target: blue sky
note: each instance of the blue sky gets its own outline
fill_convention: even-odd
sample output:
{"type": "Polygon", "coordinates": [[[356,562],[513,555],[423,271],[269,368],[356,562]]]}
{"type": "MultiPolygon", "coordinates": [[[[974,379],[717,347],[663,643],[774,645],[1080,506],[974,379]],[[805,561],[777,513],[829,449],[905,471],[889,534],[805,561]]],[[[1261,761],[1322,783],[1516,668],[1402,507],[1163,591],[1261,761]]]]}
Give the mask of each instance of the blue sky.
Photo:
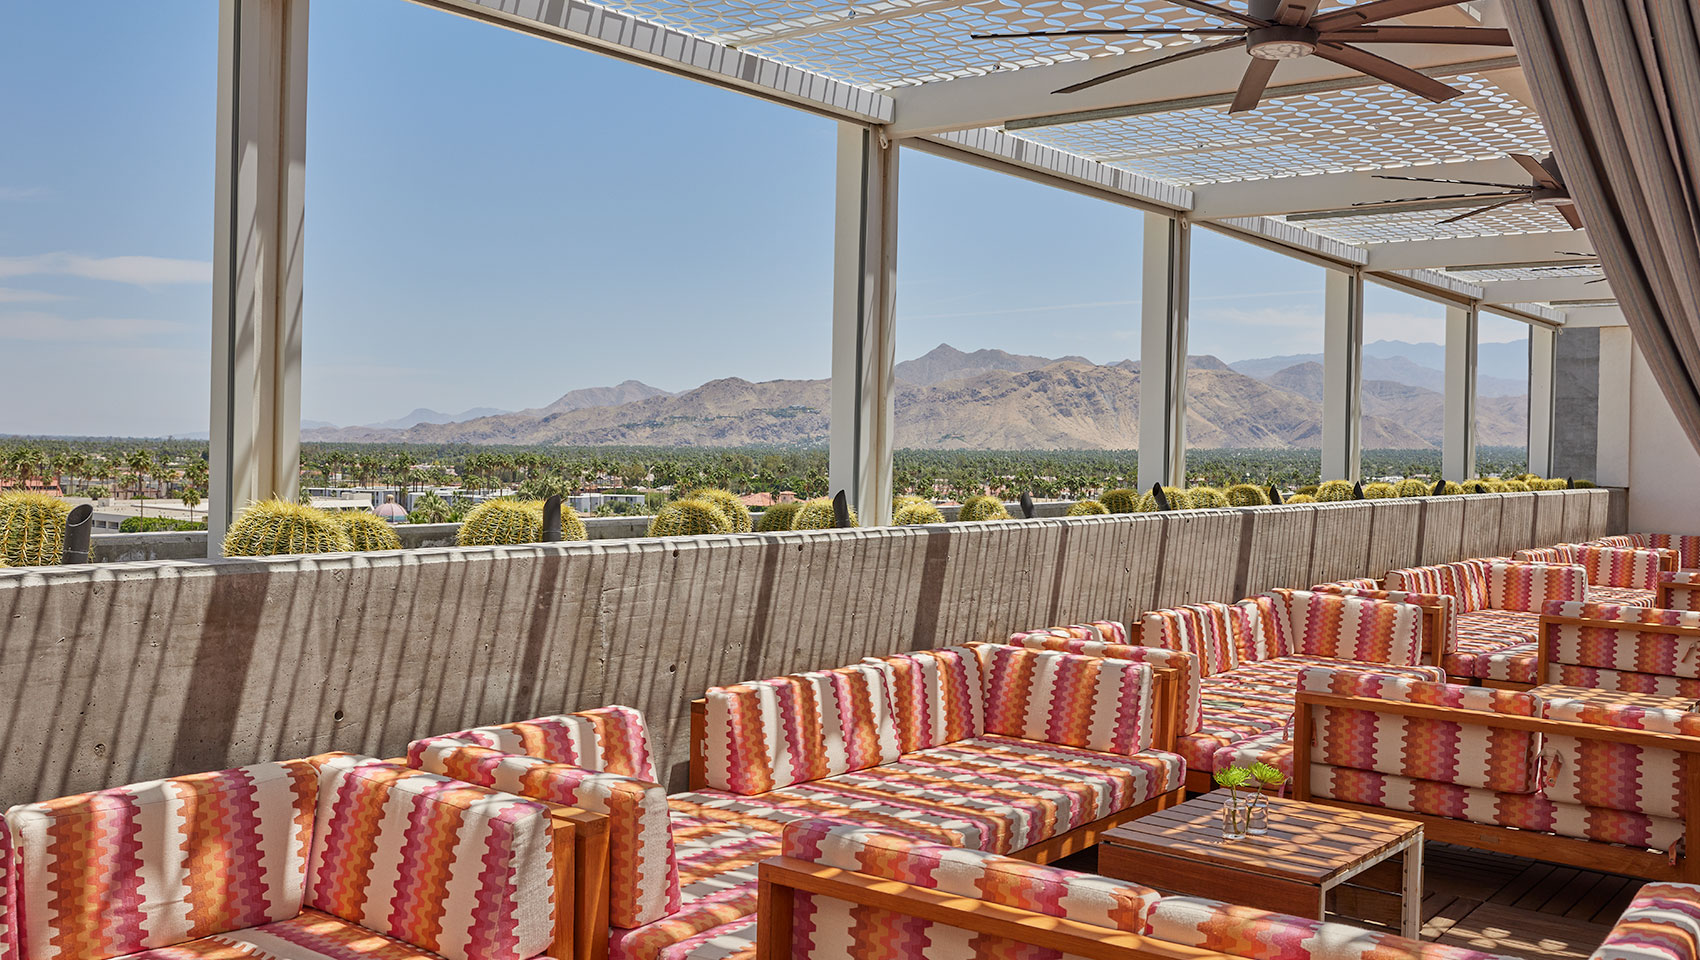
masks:
{"type": "MultiPolygon", "coordinates": [[[[312,8],[303,417],[345,423],[384,420],[416,407],[541,406],[567,390],[634,378],[675,390],[727,375],[754,379],[825,377],[829,364],[834,123],[819,117],[393,0],[338,0],[312,8]]],[[[0,99],[0,128],[14,134],[0,154],[0,345],[11,401],[0,406],[0,433],[155,434],[206,430],[217,2],[210,0],[106,1],[95,6],[17,2],[0,6],[0,86],[28,94],[0,99]]],[[[902,156],[899,261],[899,359],[915,356],[940,343],[1109,361],[1138,356],[1139,213],[916,152],[902,156]]],[[[1322,270],[1202,230],[1196,234],[1192,350],[1229,359],[1321,350],[1322,270]]],[[[1439,341],[1441,308],[1395,292],[1372,292],[1369,337],[1439,341]]],[[[1484,324],[1484,340],[1521,336],[1520,326],[1484,324]]]]}

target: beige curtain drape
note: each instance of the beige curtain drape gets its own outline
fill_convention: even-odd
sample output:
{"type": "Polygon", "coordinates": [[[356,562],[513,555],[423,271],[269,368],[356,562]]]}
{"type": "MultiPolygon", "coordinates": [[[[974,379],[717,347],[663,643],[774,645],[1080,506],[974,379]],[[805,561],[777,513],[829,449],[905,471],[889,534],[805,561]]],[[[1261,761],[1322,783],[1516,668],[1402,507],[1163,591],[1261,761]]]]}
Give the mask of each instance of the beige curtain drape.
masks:
{"type": "Polygon", "coordinates": [[[1563,178],[1637,342],[1691,442],[1700,450],[1700,196],[1700,5],[1692,0],[1503,0],[1508,23],[1538,109],[1545,122],[1563,178]]]}

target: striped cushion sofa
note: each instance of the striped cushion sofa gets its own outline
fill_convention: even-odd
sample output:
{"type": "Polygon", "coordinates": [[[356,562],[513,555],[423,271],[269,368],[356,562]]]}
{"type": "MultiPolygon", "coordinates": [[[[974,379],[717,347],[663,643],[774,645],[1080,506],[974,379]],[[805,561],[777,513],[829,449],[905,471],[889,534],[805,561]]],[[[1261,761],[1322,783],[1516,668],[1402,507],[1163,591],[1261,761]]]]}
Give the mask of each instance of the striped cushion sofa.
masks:
{"type": "Polygon", "coordinates": [[[266,960],[527,960],[551,955],[566,960],[574,949],[573,915],[563,907],[574,882],[577,811],[505,794],[371,758],[330,754],[137,784],[13,807],[6,814],[0,849],[0,956],[10,960],[185,960],[238,957],[266,960]]]}
{"type": "MultiPolygon", "coordinates": [[[[1463,947],[1411,940],[1340,923],[1322,922],[1193,897],[1167,896],[1139,884],[1021,862],[987,853],[932,844],[854,824],[809,821],[786,828],[782,856],[763,867],[762,959],[977,960],[1011,957],[1125,957],[1129,960],[1387,960],[1494,960],[1495,956],[1463,947]]],[[[1611,931],[1595,960],[1699,960],[1700,886],[1664,882],[1643,888],[1611,931]]]]}
{"type": "Polygon", "coordinates": [[[1289,773],[1309,767],[1309,777],[1293,777],[1296,798],[1359,809],[1394,810],[1424,822],[1427,839],[1492,849],[1526,857],[1663,880],[1700,880],[1700,857],[1690,857],[1697,819],[1685,798],[1700,785],[1700,713],[1615,700],[1583,688],[1546,687],[1530,692],[1417,680],[1315,666],[1302,672],[1292,738],[1277,734],[1243,745],[1239,760],[1263,760],[1289,773]]]}
{"type": "Polygon", "coordinates": [[[1634,534],[1606,536],[1589,542],[1598,545],[1640,549],[1662,549],[1674,551],[1676,555],[1676,570],[1700,570],[1700,535],[1690,534],[1672,534],[1638,533],[1634,534]]]}
{"type": "Polygon", "coordinates": [[[1554,546],[1517,551],[1513,556],[1514,561],[1581,565],[1588,577],[1587,600],[1594,602],[1642,606],[1653,606],[1661,573],[1676,570],[1677,555],[1675,550],[1654,548],[1644,549],[1592,544],[1559,544],[1554,546]]]}
{"type": "Polygon", "coordinates": [[[1534,673],[1545,683],[1580,688],[1700,700],[1700,612],[1610,604],[1554,602],[1546,606],[1535,651],[1530,654],[1537,662],[1534,673]]]}
{"type": "Polygon", "coordinates": [[[406,760],[411,766],[525,796],[566,804],[606,817],[605,870],[582,885],[577,897],[587,956],[627,960],[710,955],[699,948],[754,922],[757,863],[778,853],[780,823],[741,811],[763,809],[731,795],[667,794],[658,782],[644,717],[631,707],[611,706],[569,714],[474,728],[411,743],[406,760]]]}
{"type": "Polygon", "coordinates": [[[1211,790],[1211,777],[1223,748],[1285,728],[1293,714],[1299,669],[1314,664],[1375,664],[1377,670],[1439,680],[1439,670],[1417,664],[1422,650],[1422,610],[1410,604],[1332,594],[1282,590],[1232,604],[1209,602],[1149,612],[1143,616],[1136,645],[1130,647],[1112,642],[1119,635],[1092,624],[1017,633],[1010,639],[1013,644],[1152,661],[1186,670],[1174,714],[1174,750],[1187,761],[1189,790],[1211,790]]]}

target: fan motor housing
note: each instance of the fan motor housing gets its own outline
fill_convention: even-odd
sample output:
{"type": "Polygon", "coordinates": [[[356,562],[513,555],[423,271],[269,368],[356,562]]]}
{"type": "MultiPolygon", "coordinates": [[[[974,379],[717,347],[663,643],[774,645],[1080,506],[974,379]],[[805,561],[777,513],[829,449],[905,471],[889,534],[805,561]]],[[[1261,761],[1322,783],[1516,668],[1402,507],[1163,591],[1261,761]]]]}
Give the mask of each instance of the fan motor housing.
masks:
{"type": "Polygon", "coordinates": [[[1277,24],[1250,30],[1247,34],[1247,50],[1251,56],[1267,60],[1290,60],[1311,56],[1317,48],[1319,41],[1319,32],[1312,28],[1277,24]]]}

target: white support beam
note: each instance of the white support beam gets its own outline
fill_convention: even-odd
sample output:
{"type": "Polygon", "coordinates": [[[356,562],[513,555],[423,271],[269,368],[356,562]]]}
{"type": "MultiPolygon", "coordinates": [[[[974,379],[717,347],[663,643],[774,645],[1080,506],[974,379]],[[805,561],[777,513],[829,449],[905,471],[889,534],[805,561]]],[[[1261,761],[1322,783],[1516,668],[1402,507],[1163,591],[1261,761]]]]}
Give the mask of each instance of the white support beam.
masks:
{"type": "Polygon", "coordinates": [[[417,3],[718,85],[817,111],[840,119],[876,123],[888,122],[893,116],[893,101],[885,95],[582,0],[412,0],[417,3]]]}
{"type": "Polygon", "coordinates": [[[1574,251],[1592,255],[1593,247],[1584,230],[1431,240],[1416,240],[1364,245],[1368,268],[1385,272],[1430,268],[1444,268],[1459,265],[1540,262],[1563,259],[1562,251],[1574,251]]]}
{"type": "Polygon", "coordinates": [[[1362,367],[1364,280],[1361,271],[1330,270],[1326,274],[1321,474],[1324,479],[1344,479],[1355,482],[1361,478],[1362,367]]]}
{"type": "Polygon", "coordinates": [[[1529,407],[1528,416],[1529,430],[1528,445],[1529,471],[1543,477],[1548,476],[1552,468],[1555,355],[1557,331],[1550,327],[1531,324],[1529,332],[1529,407]]]}
{"type": "Polygon", "coordinates": [[[299,486],[303,244],[308,26],[308,0],[220,0],[216,154],[215,166],[214,275],[209,461],[208,548],[211,555],[219,554],[225,530],[236,510],[248,502],[273,497],[295,499],[299,486]]]}
{"type": "Polygon", "coordinates": [[[1138,486],[1146,490],[1154,484],[1185,486],[1186,363],[1188,330],[1191,225],[1186,220],[1147,212],[1144,219],[1140,373],[1140,418],[1138,486]]]}
{"type": "MultiPolygon", "coordinates": [[[[1600,328],[1599,333],[1598,374],[1598,411],[1596,427],[1596,460],[1594,481],[1603,486],[1628,486],[1631,478],[1629,468],[1632,406],[1633,336],[1628,326],[1600,328]]],[[[1674,443],[1681,444],[1681,438],[1671,438],[1674,443]]]]}
{"type": "Polygon", "coordinates": [[[1608,282],[1590,283],[1596,277],[1554,277],[1534,280],[1485,281],[1480,284],[1483,303],[1508,304],[1528,302],[1546,302],[1583,299],[1607,299],[1613,296],[1608,282]]]}
{"type": "Polygon", "coordinates": [[[1194,193],[1187,189],[991,129],[980,129],[907,140],[906,146],[1065,189],[1154,212],[1164,213],[1191,208],[1194,193]]]}
{"type": "Polygon", "coordinates": [[[1475,421],[1478,317],[1474,308],[1449,305],[1446,316],[1443,475],[1446,480],[1460,482],[1473,478],[1476,472],[1476,428],[1475,421]]]}
{"type": "Polygon", "coordinates": [[[874,130],[847,123],[838,126],[829,472],[832,492],[843,490],[863,525],[885,525],[891,522],[894,440],[895,372],[895,280],[897,229],[898,149],[874,130]]]}
{"type": "Polygon", "coordinates": [[[1528,181],[1528,174],[1510,159],[1485,160],[1393,167],[1384,169],[1261,179],[1195,186],[1192,219],[1219,219],[1352,210],[1353,204],[1459,194],[1494,192],[1494,188],[1464,186],[1385,179],[1388,175],[1517,183],[1528,181]]]}
{"type": "MultiPolygon", "coordinates": [[[[1001,125],[1013,121],[1093,111],[1154,112],[1198,106],[1233,96],[1249,55],[1232,49],[1166,65],[1160,70],[1135,75],[1070,94],[1054,94],[1057,89],[1122,68],[1175,53],[1180,47],[1166,47],[1155,50],[1039,65],[893,89],[889,94],[898,104],[890,132],[893,137],[918,136],[1001,125]]],[[[1377,46],[1377,53],[1414,68],[1446,77],[1508,59],[1499,51],[1467,46],[1391,44],[1377,46]]],[[[1275,96],[1306,91],[1319,84],[1331,89],[1372,86],[1381,82],[1316,56],[1281,63],[1270,91],[1275,96]]]]}

